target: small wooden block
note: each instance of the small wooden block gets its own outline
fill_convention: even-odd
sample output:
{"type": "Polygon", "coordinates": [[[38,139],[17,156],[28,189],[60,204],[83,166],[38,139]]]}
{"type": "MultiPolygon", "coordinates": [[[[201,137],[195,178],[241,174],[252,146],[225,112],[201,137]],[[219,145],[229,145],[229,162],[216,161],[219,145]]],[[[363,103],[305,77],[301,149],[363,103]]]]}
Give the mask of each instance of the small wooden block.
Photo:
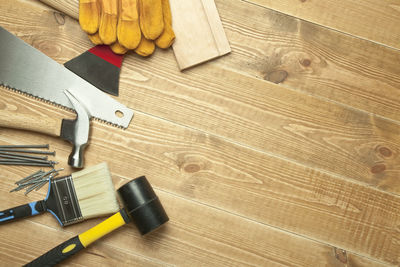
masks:
{"type": "Polygon", "coordinates": [[[173,27],[176,37],[173,47],[174,53],[180,69],[183,70],[229,53],[231,49],[223,28],[214,0],[170,0],[171,11],[172,13],[173,27]]]}

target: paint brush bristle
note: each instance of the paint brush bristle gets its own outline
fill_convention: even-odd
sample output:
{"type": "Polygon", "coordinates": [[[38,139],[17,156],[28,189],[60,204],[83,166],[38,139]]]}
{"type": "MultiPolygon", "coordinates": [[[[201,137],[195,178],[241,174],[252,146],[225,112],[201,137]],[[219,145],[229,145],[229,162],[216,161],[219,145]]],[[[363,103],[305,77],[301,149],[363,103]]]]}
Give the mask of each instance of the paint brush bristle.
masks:
{"type": "Polygon", "coordinates": [[[114,187],[108,167],[106,163],[102,163],[95,166],[88,167],[81,171],[72,174],[72,178],[76,194],[83,219],[85,219],[107,215],[111,213],[117,212],[119,208],[114,187]]]}
{"type": "Polygon", "coordinates": [[[83,220],[95,217],[107,215],[118,211],[119,207],[111,176],[106,162],[75,173],[55,179],[50,179],[48,192],[45,200],[36,201],[0,212],[0,223],[29,216],[37,215],[43,212],[48,211],[54,215],[62,226],[79,222],[83,220]]]}

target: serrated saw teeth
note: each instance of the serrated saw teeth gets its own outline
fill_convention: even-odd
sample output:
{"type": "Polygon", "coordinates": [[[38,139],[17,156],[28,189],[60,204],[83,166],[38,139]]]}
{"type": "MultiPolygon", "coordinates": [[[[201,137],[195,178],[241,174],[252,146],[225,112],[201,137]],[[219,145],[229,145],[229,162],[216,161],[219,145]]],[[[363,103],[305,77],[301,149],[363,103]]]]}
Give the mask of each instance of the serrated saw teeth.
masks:
{"type": "MultiPolygon", "coordinates": [[[[28,93],[24,91],[19,90],[15,88],[7,86],[6,84],[0,81],[0,89],[12,92],[16,94],[25,96],[36,100],[42,102],[44,102],[51,105],[64,110],[75,112],[73,108],[67,107],[54,102],[48,100],[28,93]]],[[[127,129],[124,127],[119,125],[99,118],[92,116],[91,116],[90,120],[92,120],[105,124],[122,129],[127,129]]]]}
{"type": "Polygon", "coordinates": [[[86,108],[91,117],[95,117],[102,121],[109,122],[113,125],[117,125],[123,128],[127,128],[133,117],[133,110],[120,103],[80,77],[44,54],[18,38],[0,26],[0,81],[8,87],[20,92],[54,104],[62,106],[66,108],[73,108],[67,97],[64,95],[64,89],[72,92],[86,108]]]}
{"type": "Polygon", "coordinates": [[[28,97],[36,100],[42,102],[49,104],[58,108],[62,108],[62,109],[70,111],[74,111],[72,108],[64,106],[46,99],[40,97],[32,94],[30,94],[24,91],[19,90],[15,88],[7,86],[6,84],[0,81],[0,88],[4,90],[10,91],[14,93],[28,97]]]}

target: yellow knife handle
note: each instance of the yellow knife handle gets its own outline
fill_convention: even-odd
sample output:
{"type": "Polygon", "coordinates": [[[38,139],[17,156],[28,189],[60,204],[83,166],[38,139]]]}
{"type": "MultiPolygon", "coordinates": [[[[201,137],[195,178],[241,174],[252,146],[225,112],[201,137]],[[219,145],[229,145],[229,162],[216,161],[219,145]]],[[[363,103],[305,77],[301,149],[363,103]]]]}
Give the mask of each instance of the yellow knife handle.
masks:
{"type": "Polygon", "coordinates": [[[90,229],[83,233],[68,240],[49,251],[33,261],[24,266],[36,267],[43,266],[53,266],[75,254],[97,240],[118,228],[129,222],[129,218],[126,214],[124,210],[120,210],[120,211],[99,224],[90,229]]]}

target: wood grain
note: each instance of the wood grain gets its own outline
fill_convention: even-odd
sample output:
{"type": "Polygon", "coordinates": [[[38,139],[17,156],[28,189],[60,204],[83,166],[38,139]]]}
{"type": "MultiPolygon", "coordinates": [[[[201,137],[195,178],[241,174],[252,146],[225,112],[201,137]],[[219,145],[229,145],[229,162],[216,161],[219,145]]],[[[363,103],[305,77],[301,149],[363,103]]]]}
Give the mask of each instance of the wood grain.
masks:
{"type": "Polygon", "coordinates": [[[246,0],[246,2],[254,3],[269,8],[324,26],[343,32],[379,43],[398,49],[400,49],[400,29],[398,26],[400,23],[400,2],[397,0],[382,0],[378,1],[372,0],[365,0],[361,1],[355,0],[344,0],[339,2],[332,0],[320,0],[316,1],[308,0],[302,0],[298,1],[288,0],[277,1],[271,0],[246,0]]]}
{"type": "Polygon", "coordinates": [[[189,68],[227,54],[231,51],[230,46],[225,34],[217,9],[213,0],[196,0],[192,1],[180,0],[171,0],[170,2],[172,17],[173,17],[172,24],[176,37],[174,44],[172,45],[176,59],[181,70],[189,68]]]}
{"type": "MultiPolygon", "coordinates": [[[[21,266],[29,262],[52,248],[68,239],[74,236],[68,231],[61,231],[59,227],[50,227],[44,224],[30,221],[31,220],[22,220],[2,227],[0,230],[0,235],[2,239],[0,242],[0,257],[3,266],[21,266]],[[28,233],[30,238],[21,236],[21,232],[28,233]],[[48,239],[51,235],[51,240],[48,239]]],[[[99,242],[97,244],[86,249],[84,253],[80,253],[59,265],[60,266],[167,266],[162,263],[145,257],[130,250],[127,252],[126,248],[121,248],[99,242]]],[[[55,219],[44,215],[48,221],[55,219]]]]}
{"type": "MultiPolygon", "coordinates": [[[[400,121],[400,71],[399,67],[400,55],[398,51],[344,34],[261,7],[241,1],[216,1],[228,38],[233,50],[232,54],[213,63],[240,73],[282,85],[347,105],[364,111],[395,120],[400,121]]],[[[41,0],[77,19],[78,9],[77,1],[66,2],[57,0],[41,0]]],[[[168,62],[170,69],[176,68],[176,64],[168,62]]],[[[277,5],[282,1],[275,1],[277,5]]],[[[376,6],[382,2],[375,2],[376,6]]]]}
{"type": "MultiPolygon", "coordinates": [[[[248,73],[243,73],[241,66],[252,64],[248,57],[242,58],[241,51],[234,51],[232,55],[220,60],[218,64],[208,64],[189,70],[183,74],[177,71],[176,64],[170,54],[158,52],[152,58],[144,60],[138,57],[132,56],[125,59],[121,77],[120,92],[127,105],[144,112],[242,143],[309,166],[354,179],[397,194],[400,189],[398,160],[399,126],[378,116],[343,106],[317,97],[313,97],[250,77],[248,73]],[[388,151],[387,156],[383,155],[380,151],[388,151]]],[[[399,107],[396,87],[388,87],[377,102],[385,96],[387,102],[377,106],[370,102],[360,103],[366,106],[371,106],[370,110],[385,110],[381,106],[399,107]],[[387,100],[394,96],[393,101],[387,100]]],[[[244,21],[247,13],[252,10],[257,18],[261,16],[265,9],[250,9],[251,5],[243,4],[238,1],[231,1],[236,13],[227,13],[228,17],[237,19],[243,17],[238,21],[244,21]]],[[[75,45],[76,51],[63,46],[56,49],[66,49],[65,54],[77,54],[84,51],[87,47],[75,45]]],[[[326,78],[333,84],[337,84],[338,75],[336,71],[348,73],[344,70],[332,70],[332,75],[326,78]]],[[[348,95],[327,89],[327,95],[347,100],[348,95]]],[[[315,77],[314,87],[322,93],[325,87],[319,83],[325,80],[315,77]]],[[[62,44],[69,36],[62,37],[56,27],[52,36],[60,36],[58,43],[62,44]]],[[[220,12],[223,18],[229,7],[219,2],[220,12]]],[[[268,72],[275,73],[272,79],[278,79],[283,71],[268,72]]],[[[348,47],[352,46],[357,40],[353,38],[346,43],[348,47]]],[[[248,32],[244,24],[234,29],[248,32]]],[[[354,94],[353,99],[359,99],[365,91],[354,94]]],[[[399,77],[388,75],[397,85],[399,77]]],[[[379,78],[379,73],[370,73],[372,79],[379,78]]],[[[351,81],[362,81],[363,73],[351,81]]],[[[237,37],[242,43],[254,40],[237,37]]],[[[50,56],[62,61],[56,53],[50,56]]],[[[392,63],[393,70],[398,72],[399,68],[392,63]]],[[[244,51],[249,51],[252,47],[244,47],[244,51]]],[[[349,86],[346,91],[350,92],[354,89],[349,86]]],[[[363,45],[357,51],[364,51],[363,45]]],[[[280,15],[276,23],[281,23],[280,15]]],[[[378,92],[382,87],[374,87],[378,92]]],[[[375,64],[384,64],[377,60],[375,64]]],[[[288,38],[287,43],[293,43],[288,38]]],[[[260,58],[255,54],[254,59],[260,58]]]]}
{"type": "MultiPolygon", "coordinates": [[[[229,39],[233,50],[233,56],[224,58],[221,64],[240,73],[278,84],[358,109],[394,120],[400,121],[400,70],[399,66],[400,58],[400,52],[389,48],[321,27],[311,23],[260,7],[256,7],[239,1],[217,1],[218,7],[229,39]],[[252,19],[247,18],[251,11],[252,19]]],[[[273,1],[278,4],[283,1],[273,1]]],[[[374,1],[379,6],[380,1],[374,1]]],[[[313,1],[317,3],[322,1],[313,1]]]]}
{"type": "MultiPolygon", "coordinates": [[[[383,118],[270,83],[254,77],[249,71],[234,63],[245,59],[243,51],[250,50],[246,44],[241,52],[237,45],[232,54],[180,74],[171,51],[159,51],[148,60],[129,55],[122,68],[120,101],[136,111],[136,116],[126,132],[94,121],[89,145],[85,155],[86,164],[91,165],[108,160],[116,188],[128,180],[145,174],[157,191],[171,219],[166,229],[142,239],[132,225],[117,231],[74,259],[71,264],[100,265],[117,264],[119,256],[128,255],[121,263],[128,266],[137,259],[140,265],[199,265],[316,266],[363,266],[400,265],[399,173],[399,125],[383,118]]],[[[61,63],[88,49],[91,45],[75,21],[36,2],[20,1],[0,1],[1,25],[61,63]]],[[[74,235],[90,227],[100,220],[92,220],[60,230],[55,219],[49,214],[28,219],[26,228],[34,233],[27,238],[26,232],[8,226],[0,228],[1,239],[18,241],[0,243],[0,258],[12,264],[23,263],[12,256],[18,245],[24,246],[18,256],[27,261],[74,235]]],[[[64,167],[71,148],[69,144],[60,140],[30,133],[0,128],[0,141],[7,144],[50,143],[57,151],[58,167],[64,167]]],[[[0,171],[0,202],[8,207],[43,198],[45,191],[34,192],[27,198],[20,194],[8,194],[15,180],[31,172],[31,168],[4,167],[0,171]]],[[[0,109],[11,108],[59,118],[72,114],[6,91],[0,91],[0,109]]],[[[269,10],[239,1],[229,1],[233,7],[242,7],[237,14],[254,11],[257,18],[269,10]]],[[[220,10],[224,22],[233,26],[234,16],[227,5],[220,10]]],[[[249,29],[241,27],[228,27],[228,34],[246,33],[249,29]]],[[[250,42],[254,39],[239,36],[235,44],[250,42]]],[[[372,77],[378,73],[360,72],[359,78],[368,73],[372,77]]],[[[224,6],[223,1],[217,1],[218,6],[224,6]]],[[[274,77],[284,77],[283,71],[274,77]]],[[[348,47],[355,40],[350,37],[348,47]]],[[[331,80],[339,77],[332,74],[331,80]]]]}
{"type": "MultiPolygon", "coordinates": [[[[400,262],[399,253],[400,197],[389,194],[296,164],[226,141],[218,137],[193,130],[136,111],[134,126],[125,131],[95,122],[93,123],[89,146],[85,154],[85,162],[90,166],[107,159],[114,176],[126,180],[145,174],[154,186],[178,198],[170,207],[176,207],[181,199],[188,199],[202,205],[227,212],[231,215],[220,224],[208,221],[210,216],[215,217],[214,212],[207,212],[203,215],[204,223],[213,227],[231,224],[232,216],[246,218],[256,224],[273,226],[344,250],[396,265],[400,262]]],[[[0,105],[9,105],[24,108],[35,106],[31,110],[57,118],[62,115],[53,108],[5,91],[0,91],[0,105]]],[[[18,143],[18,135],[15,131],[3,130],[0,135],[9,142],[18,143]]],[[[198,220],[184,208],[175,215],[180,218],[187,216],[188,224],[191,220],[198,220]]],[[[61,161],[67,157],[68,145],[62,148],[61,161]]],[[[13,200],[7,200],[11,207],[17,205],[13,200]]],[[[117,187],[122,184],[122,180],[115,181],[117,187]]],[[[238,236],[245,236],[247,232],[239,232],[238,236]]],[[[28,138],[29,133],[19,133],[28,138]]],[[[8,191],[4,184],[0,189],[8,191]]],[[[239,262],[244,263],[243,258],[237,258],[239,262]]],[[[229,236],[238,231],[233,229],[229,236]]],[[[199,229],[207,231],[204,225],[199,229]]],[[[193,209],[199,211],[200,206],[193,209]]],[[[12,181],[8,180],[9,188],[12,181]]],[[[224,261],[217,264],[224,265],[224,261]]],[[[207,243],[205,247],[211,246],[207,243]]]]}
{"type": "MultiPolygon", "coordinates": [[[[39,116],[41,115],[34,116],[28,113],[24,113],[17,109],[16,110],[6,109],[1,109],[0,127],[5,128],[24,130],[32,131],[53,136],[60,136],[61,130],[61,126],[62,120],[58,120],[48,116],[39,116]]],[[[1,85],[0,90],[6,90],[1,85]]],[[[7,107],[7,103],[3,105],[7,107]]]]}
{"type": "MultiPolygon", "coordinates": [[[[133,225],[126,225],[102,239],[64,263],[60,266],[133,266],[202,266],[206,265],[219,266],[315,266],[324,263],[328,266],[342,266],[356,264],[356,266],[387,266],[387,265],[326,245],[247,220],[243,218],[190,201],[159,190],[155,190],[170,217],[170,221],[162,228],[150,235],[142,237],[133,225]]],[[[5,225],[0,228],[0,257],[3,263],[23,265],[63,241],[76,235],[98,223],[102,219],[95,219],[61,229],[54,218],[49,213],[5,225]]],[[[6,171],[0,180],[2,197],[8,193],[3,189],[15,181],[9,178],[13,173],[11,168],[10,172],[6,171]]],[[[114,175],[114,181],[117,187],[126,182],[126,178],[122,178],[114,175]]],[[[14,200],[9,202],[18,203],[14,200]]]]}

